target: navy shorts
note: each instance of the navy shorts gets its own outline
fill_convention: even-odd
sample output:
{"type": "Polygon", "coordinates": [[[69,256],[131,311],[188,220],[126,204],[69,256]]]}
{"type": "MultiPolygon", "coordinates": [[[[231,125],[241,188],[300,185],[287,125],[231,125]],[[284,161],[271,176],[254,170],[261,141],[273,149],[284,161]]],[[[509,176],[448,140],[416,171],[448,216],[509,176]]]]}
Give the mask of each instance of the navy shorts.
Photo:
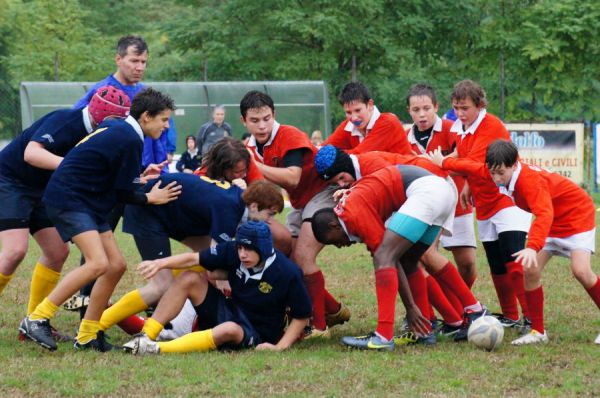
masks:
{"type": "Polygon", "coordinates": [[[46,209],[41,200],[43,194],[43,190],[28,187],[19,182],[6,178],[0,177],[0,231],[15,229],[29,228],[31,235],[44,228],[53,227],[53,224],[47,214],[46,209]]]}
{"type": "Polygon", "coordinates": [[[73,237],[85,232],[95,230],[101,233],[111,231],[111,228],[109,224],[106,220],[100,220],[88,213],[59,209],[47,205],[47,213],[57,229],[63,241],[66,242],[70,241],[73,237]]]}
{"type": "Polygon", "coordinates": [[[198,330],[204,330],[213,328],[218,325],[229,321],[234,322],[240,326],[244,332],[244,336],[242,341],[239,345],[231,344],[226,344],[219,347],[219,349],[231,350],[254,347],[262,342],[259,334],[254,328],[242,310],[231,299],[227,298],[216,288],[209,284],[205,300],[199,305],[194,307],[198,316],[198,330]]]}

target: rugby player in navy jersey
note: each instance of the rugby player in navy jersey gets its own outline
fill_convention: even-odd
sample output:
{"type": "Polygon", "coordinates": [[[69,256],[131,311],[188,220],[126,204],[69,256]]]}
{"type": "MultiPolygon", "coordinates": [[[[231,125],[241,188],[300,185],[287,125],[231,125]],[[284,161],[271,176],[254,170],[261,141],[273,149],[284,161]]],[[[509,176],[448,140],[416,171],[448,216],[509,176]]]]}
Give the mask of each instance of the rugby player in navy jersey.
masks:
{"type": "Polygon", "coordinates": [[[158,181],[148,193],[136,191],[139,181],[147,177],[140,174],[141,156],[144,136],[158,137],[167,126],[174,104],[170,97],[152,89],[146,89],[138,94],[132,102],[130,116],[125,119],[106,120],[92,133],[79,142],[66,156],[49,180],[43,199],[47,213],[64,242],[71,240],[77,245],[86,260],[85,264],[66,275],[40,304],[22,321],[19,329],[27,337],[47,349],[54,350],[58,347],[51,336],[49,319],[53,318],[59,306],[81,287],[94,279],[98,279],[92,291],[89,305],[80,326],[75,343],[75,348],[91,348],[105,352],[112,347],[106,343],[98,322],[112,292],[126,268],[125,261],[116,244],[114,236],[105,218],[118,201],[139,204],[163,204],[176,199],[181,189],[175,181],[161,188],[158,181]]]}
{"type": "Polygon", "coordinates": [[[264,222],[250,221],[241,225],[237,232],[235,241],[226,242],[198,253],[186,253],[158,260],[142,262],[137,268],[147,279],[164,269],[185,269],[199,263],[208,270],[209,277],[228,280],[232,289],[231,299],[227,298],[209,283],[202,273],[186,272],[177,278],[163,297],[152,317],[147,320],[142,334],[124,345],[126,350],[138,355],[165,353],[201,352],[222,348],[255,348],[259,350],[282,350],[291,346],[301,335],[312,313],[312,307],[300,268],[273,247],[269,228],[264,222]],[[201,331],[191,333],[168,342],[154,342],[164,324],[177,314],[188,297],[197,311],[201,331]],[[292,320],[284,332],[286,308],[292,320]]]}
{"type": "Polygon", "coordinates": [[[63,242],[46,213],[42,200],[44,190],[53,172],[62,161],[64,157],[76,144],[90,133],[107,117],[124,118],[129,114],[130,99],[121,91],[113,87],[101,87],[91,98],[89,105],[82,109],[75,110],[67,109],[56,110],[42,117],[16,137],[0,154],[0,236],[1,248],[0,255],[0,294],[9,281],[28,250],[29,234],[37,241],[42,253],[33,271],[28,308],[28,314],[49,294],[58,282],[63,264],[69,253],[68,246],[63,242]]]}
{"type": "MultiPolygon", "coordinates": [[[[244,191],[234,184],[221,180],[214,180],[207,177],[178,173],[159,177],[164,185],[174,182],[182,186],[182,194],[176,201],[160,206],[126,206],[123,228],[124,232],[131,233],[143,260],[153,260],[171,256],[171,251],[169,238],[177,240],[197,252],[215,244],[231,240],[240,222],[246,213],[248,219],[267,221],[283,210],[284,203],[280,191],[275,185],[264,180],[255,181],[244,191]]],[[[157,303],[175,278],[170,270],[165,270],[158,273],[147,285],[129,292],[113,305],[105,310],[100,320],[100,330],[105,330],[129,316],[144,310],[157,303]]],[[[150,181],[145,188],[147,192],[156,182],[150,181]]]]}

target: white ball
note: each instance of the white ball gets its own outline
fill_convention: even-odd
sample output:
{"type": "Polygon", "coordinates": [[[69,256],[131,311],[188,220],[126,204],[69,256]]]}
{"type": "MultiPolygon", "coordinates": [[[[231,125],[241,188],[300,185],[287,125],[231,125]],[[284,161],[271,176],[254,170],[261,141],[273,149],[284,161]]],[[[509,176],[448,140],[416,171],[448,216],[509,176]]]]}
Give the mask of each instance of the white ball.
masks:
{"type": "Polygon", "coordinates": [[[501,323],[494,316],[484,316],[473,321],[468,330],[468,341],[480,348],[490,351],[494,349],[500,345],[503,339],[504,333],[504,329],[501,323]]]}

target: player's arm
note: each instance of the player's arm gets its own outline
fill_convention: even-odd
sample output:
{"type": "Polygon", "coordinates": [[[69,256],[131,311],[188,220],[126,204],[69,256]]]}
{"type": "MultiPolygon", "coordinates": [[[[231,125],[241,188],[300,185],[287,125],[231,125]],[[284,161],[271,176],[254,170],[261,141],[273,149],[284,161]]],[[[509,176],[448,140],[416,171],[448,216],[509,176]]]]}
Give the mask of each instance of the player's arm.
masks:
{"type": "Polygon", "coordinates": [[[285,188],[292,189],[296,188],[301,179],[302,169],[304,158],[304,154],[307,148],[299,148],[288,151],[283,158],[283,167],[272,167],[259,162],[255,162],[260,171],[266,179],[276,184],[285,188]]]}
{"type": "Polygon", "coordinates": [[[150,279],[159,271],[163,269],[187,269],[199,264],[199,260],[198,253],[190,252],[192,253],[184,253],[164,258],[146,261],[141,262],[137,267],[138,272],[146,279],[150,279]]]}
{"type": "Polygon", "coordinates": [[[24,153],[24,160],[31,165],[38,168],[48,170],[55,170],[62,161],[63,157],[58,156],[52,153],[46,149],[42,143],[34,141],[30,141],[26,147],[24,153]]]}
{"type": "Polygon", "coordinates": [[[290,347],[294,342],[298,340],[302,333],[304,329],[308,324],[310,318],[305,318],[301,319],[293,318],[282,337],[276,345],[267,342],[257,345],[256,350],[264,350],[281,351],[286,349],[290,347]]]}

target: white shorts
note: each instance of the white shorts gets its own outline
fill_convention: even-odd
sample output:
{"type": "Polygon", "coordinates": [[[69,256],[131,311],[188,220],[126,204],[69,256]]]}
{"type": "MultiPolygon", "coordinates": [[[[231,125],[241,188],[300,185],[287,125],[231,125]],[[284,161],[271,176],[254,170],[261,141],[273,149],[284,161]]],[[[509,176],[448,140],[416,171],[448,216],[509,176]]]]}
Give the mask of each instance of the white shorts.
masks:
{"type": "Polygon", "coordinates": [[[173,340],[186,334],[191,333],[192,329],[193,323],[197,315],[194,306],[188,298],[185,302],[184,306],[178,315],[174,319],[170,321],[172,328],[170,329],[163,329],[157,338],[158,341],[166,341],[173,340]]]}
{"type": "Polygon", "coordinates": [[[472,212],[458,217],[455,217],[453,227],[452,236],[441,236],[440,241],[441,245],[446,249],[456,247],[476,247],[476,241],[474,227],[474,217],[472,212]]]}
{"type": "Polygon", "coordinates": [[[592,229],[592,230],[561,238],[555,237],[548,237],[542,250],[550,252],[553,255],[570,258],[572,250],[578,250],[587,251],[591,253],[595,253],[595,238],[596,228],[592,229]]]}
{"type": "Polygon", "coordinates": [[[294,238],[298,237],[303,221],[312,218],[313,214],[317,211],[324,208],[335,208],[336,203],[333,199],[333,193],[339,189],[341,189],[337,186],[329,185],[313,197],[311,199],[304,208],[300,209],[292,208],[288,214],[286,220],[286,225],[291,234],[294,238]]]}
{"type": "Polygon", "coordinates": [[[509,207],[499,211],[490,218],[485,220],[477,220],[478,226],[479,237],[482,242],[494,241],[498,240],[498,234],[507,231],[517,231],[528,232],[531,222],[531,213],[526,212],[516,206],[509,207]]]}
{"type": "Polygon", "coordinates": [[[427,176],[416,179],[411,183],[406,191],[406,202],[399,208],[398,213],[404,214],[430,225],[441,226],[446,234],[452,235],[452,231],[454,216],[454,211],[457,201],[456,189],[443,178],[436,176],[427,176]]]}

